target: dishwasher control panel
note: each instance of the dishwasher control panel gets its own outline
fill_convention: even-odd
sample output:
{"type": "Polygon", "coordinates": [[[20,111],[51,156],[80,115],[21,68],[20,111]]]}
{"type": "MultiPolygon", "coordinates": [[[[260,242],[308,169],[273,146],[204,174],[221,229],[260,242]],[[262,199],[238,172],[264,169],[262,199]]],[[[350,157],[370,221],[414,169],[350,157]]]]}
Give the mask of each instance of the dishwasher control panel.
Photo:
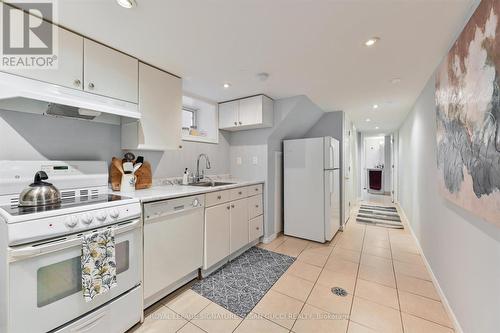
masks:
{"type": "Polygon", "coordinates": [[[205,195],[195,195],[197,196],[192,196],[165,200],[154,202],[144,204],[144,220],[146,221],[179,213],[195,209],[203,209],[205,204],[205,195]]]}

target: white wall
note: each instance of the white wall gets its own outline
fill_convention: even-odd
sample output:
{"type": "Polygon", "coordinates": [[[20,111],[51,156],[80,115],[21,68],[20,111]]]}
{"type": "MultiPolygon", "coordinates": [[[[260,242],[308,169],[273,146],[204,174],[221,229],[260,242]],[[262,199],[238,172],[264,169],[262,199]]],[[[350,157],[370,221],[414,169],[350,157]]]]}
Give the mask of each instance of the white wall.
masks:
{"type": "Polygon", "coordinates": [[[500,228],[479,218],[442,198],[437,191],[436,132],[436,109],[434,96],[435,77],[432,77],[424,88],[413,109],[399,131],[399,146],[398,150],[399,170],[399,201],[407,216],[426,257],[446,297],[464,332],[500,332],[500,228]]]}
{"type": "Polygon", "coordinates": [[[0,160],[105,160],[110,161],[113,155],[121,155],[120,142],[120,126],[70,119],[59,118],[19,112],[0,110],[0,160]]]}
{"type": "MultiPolygon", "coordinates": [[[[104,160],[110,162],[113,156],[123,156],[120,141],[121,134],[119,126],[81,120],[69,119],[18,112],[0,110],[0,160],[104,160]]],[[[227,139],[222,133],[219,137],[219,144],[210,144],[184,141],[182,150],[160,152],[142,151],[133,151],[136,155],[142,155],[151,163],[154,178],[181,176],[186,166],[194,172],[196,166],[196,157],[201,153],[207,153],[211,160],[212,168],[207,174],[229,174],[229,144],[227,139]]]]}
{"type": "Polygon", "coordinates": [[[274,123],[272,128],[249,130],[231,133],[230,140],[231,174],[244,179],[255,179],[262,176],[265,182],[264,203],[265,212],[264,219],[264,237],[270,237],[276,233],[276,226],[281,224],[280,221],[275,221],[275,217],[280,214],[275,214],[275,204],[282,201],[282,189],[277,187],[275,178],[278,173],[276,169],[276,153],[282,152],[282,143],[284,139],[292,139],[305,137],[306,132],[323,116],[323,111],[306,96],[295,96],[274,101],[274,123]],[[252,156],[262,156],[266,152],[268,157],[264,158],[258,157],[258,164],[252,164],[252,156]],[[243,160],[241,165],[237,164],[235,158],[243,157],[244,153],[249,154],[243,160]]]}

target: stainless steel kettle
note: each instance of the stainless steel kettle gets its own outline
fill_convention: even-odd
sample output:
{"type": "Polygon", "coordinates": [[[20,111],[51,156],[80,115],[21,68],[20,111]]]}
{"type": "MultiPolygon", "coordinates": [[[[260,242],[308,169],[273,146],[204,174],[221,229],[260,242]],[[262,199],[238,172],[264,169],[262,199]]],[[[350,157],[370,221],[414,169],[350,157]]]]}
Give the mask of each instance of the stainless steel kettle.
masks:
{"type": "Polygon", "coordinates": [[[34,177],[34,182],[30,184],[28,188],[24,189],[20,195],[19,202],[19,206],[29,207],[32,206],[42,206],[58,204],[61,202],[60,192],[55,186],[50,183],[43,181],[48,179],[46,172],[42,171],[38,171],[34,177]]]}

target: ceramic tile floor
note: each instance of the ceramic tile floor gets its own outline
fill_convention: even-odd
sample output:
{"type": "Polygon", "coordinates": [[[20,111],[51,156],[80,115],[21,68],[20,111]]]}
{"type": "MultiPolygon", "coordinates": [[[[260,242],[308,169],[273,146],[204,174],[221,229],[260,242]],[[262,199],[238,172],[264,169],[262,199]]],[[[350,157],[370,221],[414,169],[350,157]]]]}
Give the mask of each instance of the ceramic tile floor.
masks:
{"type": "Polygon", "coordinates": [[[131,329],[129,333],[206,332],[260,332],[264,333],[283,332],[303,333],[340,332],[356,333],[373,332],[437,333],[453,332],[452,324],[442,304],[410,234],[405,230],[388,229],[356,223],[354,213],[345,231],[338,234],[331,243],[321,244],[283,235],[268,244],[259,244],[262,248],[296,257],[296,261],[278,281],[246,318],[242,319],[185,287],[146,310],[145,322],[131,329]],[[349,291],[346,297],[335,296],[331,291],[331,287],[341,287],[349,291]]]}

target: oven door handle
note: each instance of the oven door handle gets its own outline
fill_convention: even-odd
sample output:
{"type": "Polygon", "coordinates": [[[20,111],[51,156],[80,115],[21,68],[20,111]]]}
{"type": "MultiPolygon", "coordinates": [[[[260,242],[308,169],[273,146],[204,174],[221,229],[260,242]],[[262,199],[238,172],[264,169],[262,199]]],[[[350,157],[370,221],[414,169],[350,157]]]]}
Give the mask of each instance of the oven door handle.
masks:
{"type": "MultiPolygon", "coordinates": [[[[40,255],[65,249],[80,245],[82,244],[83,238],[81,234],[71,238],[67,238],[57,241],[57,240],[52,242],[41,245],[31,245],[14,248],[9,248],[9,262],[13,262],[34,257],[40,255]]],[[[127,232],[136,228],[141,224],[141,219],[137,219],[126,223],[122,223],[115,227],[114,233],[117,235],[127,232]]]]}

